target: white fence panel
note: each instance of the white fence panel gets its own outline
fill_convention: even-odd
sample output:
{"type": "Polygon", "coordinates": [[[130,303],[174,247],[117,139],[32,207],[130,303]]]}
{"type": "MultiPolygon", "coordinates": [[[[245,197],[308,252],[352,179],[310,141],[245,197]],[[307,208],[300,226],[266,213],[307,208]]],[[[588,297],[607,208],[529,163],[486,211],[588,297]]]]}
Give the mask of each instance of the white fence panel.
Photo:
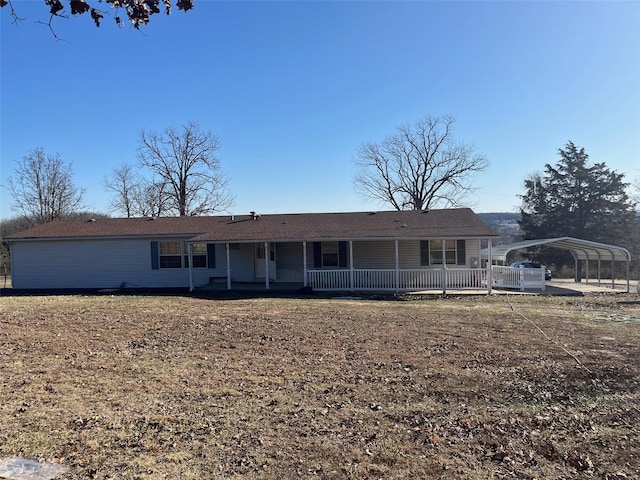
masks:
{"type": "Polygon", "coordinates": [[[396,271],[393,269],[354,269],[354,284],[353,288],[356,290],[396,290],[396,271]]]}
{"type": "Polygon", "coordinates": [[[442,269],[404,269],[399,271],[399,290],[417,290],[440,289],[442,288],[442,269]]]}
{"type": "Polygon", "coordinates": [[[309,286],[315,290],[350,290],[350,274],[349,270],[315,270],[308,272],[309,286]]]}
{"type": "Polygon", "coordinates": [[[487,289],[487,271],[483,269],[377,269],[355,269],[353,270],[342,269],[338,270],[308,270],[308,285],[315,290],[355,290],[359,291],[376,290],[407,291],[459,289],[487,289]]]}
{"type": "Polygon", "coordinates": [[[446,285],[448,289],[475,289],[486,288],[486,270],[476,269],[448,269],[446,272],[446,285]]]}
{"type": "Polygon", "coordinates": [[[517,268],[498,266],[492,266],[493,281],[493,285],[498,288],[516,288],[521,290],[530,289],[539,289],[544,290],[545,286],[544,269],[528,268],[517,268]]]}

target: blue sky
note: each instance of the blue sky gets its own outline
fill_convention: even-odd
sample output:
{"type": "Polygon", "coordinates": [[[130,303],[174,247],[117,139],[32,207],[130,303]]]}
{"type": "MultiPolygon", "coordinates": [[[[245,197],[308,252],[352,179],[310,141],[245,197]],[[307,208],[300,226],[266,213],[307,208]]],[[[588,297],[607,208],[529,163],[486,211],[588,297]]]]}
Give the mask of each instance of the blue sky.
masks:
{"type": "MultiPolygon", "coordinates": [[[[109,195],[102,186],[103,178],[123,162],[134,163],[139,129],[158,130],[195,120],[222,140],[219,156],[237,202],[230,214],[371,210],[390,208],[357,196],[352,185],[353,159],[360,143],[381,140],[401,124],[411,123],[427,115],[451,115],[456,118],[455,137],[474,144],[487,158],[491,166],[473,180],[478,190],[471,205],[477,212],[517,211],[524,178],[558,160],[557,150],[570,140],[586,150],[593,162],[603,162],[632,181],[640,175],[640,2],[372,2],[225,2],[196,0],[193,11],[154,16],[143,32],[115,26],[112,13],[97,30],[88,15],[54,22],[54,28],[63,41],[56,41],[46,26],[35,22],[49,19],[42,1],[12,1],[23,21],[14,26],[7,6],[1,10],[1,53],[0,184],[13,173],[17,160],[38,146],[73,163],[76,184],[86,189],[86,202],[92,210],[108,212],[109,195]]],[[[11,217],[9,193],[2,187],[0,217],[11,217]]]]}

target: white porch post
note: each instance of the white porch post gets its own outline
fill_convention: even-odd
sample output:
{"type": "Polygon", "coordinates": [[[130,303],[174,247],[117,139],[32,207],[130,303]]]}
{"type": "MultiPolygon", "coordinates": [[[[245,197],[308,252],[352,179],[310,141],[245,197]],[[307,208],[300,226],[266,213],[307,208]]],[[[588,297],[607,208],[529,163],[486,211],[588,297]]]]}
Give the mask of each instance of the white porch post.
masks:
{"type": "Polygon", "coordinates": [[[304,274],[303,283],[304,288],[308,285],[308,281],[307,276],[308,276],[307,269],[307,245],[306,241],[303,241],[303,276],[304,274]]]}
{"type": "Polygon", "coordinates": [[[397,293],[399,290],[399,244],[397,238],[395,241],[395,289],[397,293]]]}
{"type": "Polygon", "coordinates": [[[192,244],[188,242],[187,247],[188,251],[189,271],[189,277],[190,291],[191,293],[194,289],[193,276],[192,269],[193,265],[192,244]]]}
{"type": "Polygon", "coordinates": [[[350,290],[353,291],[354,289],[354,276],[353,255],[353,241],[349,240],[349,257],[350,279],[350,290]]]}
{"type": "Polygon", "coordinates": [[[487,247],[488,253],[487,276],[488,295],[492,294],[493,273],[492,266],[492,241],[489,237],[487,247]]]}
{"type": "Polygon", "coordinates": [[[230,255],[230,245],[228,241],[226,244],[226,264],[227,286],[227,290],[231,290],[231,276],[230,255]]]}
{"type": "Polygon", "coordinates": [[[442,242],[442,280],[441,278],[443,292],[443,296],[446,295],[447,287],[447,278],[446,255],[446,239],[443,239],[442,242]]]}
{"type": "Polygon", "coordinates": [[[269,247],[269,243],[265,241],[264,245],[265,255],[265,287],[267,290],[270,288],[269,283],[269,260],[270,256],[269,247]]]}

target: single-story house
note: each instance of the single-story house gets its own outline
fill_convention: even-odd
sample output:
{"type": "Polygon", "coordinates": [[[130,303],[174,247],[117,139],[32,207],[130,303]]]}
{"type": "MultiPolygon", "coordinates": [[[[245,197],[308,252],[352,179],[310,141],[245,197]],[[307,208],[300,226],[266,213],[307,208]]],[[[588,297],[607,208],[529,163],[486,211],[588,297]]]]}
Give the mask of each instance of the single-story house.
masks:
{"type": "Polygon", "coordinates": [[[248,283],[266,289],[287,285],[292,288],[308,287],[315,290],[372,291],[409,291],[452,288],[491,289],[487,270],[482,268],[481,252],[498,235],[468,208],[439,210],[358,212],[353,213],[259,214],[198,217],[115,218],[54,221],[7,237],[10,243],[13,287],[17,289],[59,289],[152,288],[181,287],[193,289],[205,285],[232,290],[248,283]]]}

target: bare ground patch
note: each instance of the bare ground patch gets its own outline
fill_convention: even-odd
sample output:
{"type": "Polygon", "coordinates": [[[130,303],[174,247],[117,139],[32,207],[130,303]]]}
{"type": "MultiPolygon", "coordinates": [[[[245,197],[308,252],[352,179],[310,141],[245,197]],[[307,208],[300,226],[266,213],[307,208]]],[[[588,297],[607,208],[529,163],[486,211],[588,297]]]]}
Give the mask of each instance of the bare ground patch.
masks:
{"type": "Polygon", "coordinates": [[[281,299],[210,300],[181,297],[90,296],[8,297],[0,299],[0,457],[16,456],[62,463],[68,467],[63,479],[250,478],[436,478],[483,479],[494,478],[633,479],[640,469],[640,322],[614,320],[640,317],[637,295],[610,295],[587,297],[480,297],[400,301],[281,299]]]}

